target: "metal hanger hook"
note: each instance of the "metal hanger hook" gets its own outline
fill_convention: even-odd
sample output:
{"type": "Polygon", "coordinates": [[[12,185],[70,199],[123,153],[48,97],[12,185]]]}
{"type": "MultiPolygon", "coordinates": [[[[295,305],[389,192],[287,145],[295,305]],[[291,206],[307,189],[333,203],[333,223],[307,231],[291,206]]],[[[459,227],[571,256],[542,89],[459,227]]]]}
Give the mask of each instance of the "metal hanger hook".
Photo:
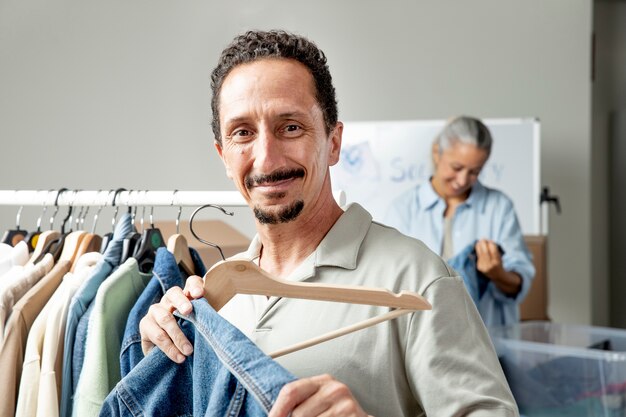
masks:
{"type": "Polygon", "coordinates": [[[64,220],[63,219],[62,229],[62,233],[64,233],[65,226],[67,221],[69,220],[70,232],[74,231],[73,230],[72,223],[73,225],[73,217],[72,215],[74,204],[75,203],[78,190],[72,190],[73,195],[72,198],[71,202],[69,204],[69,208],[68,213],[64,220]]]}
{"type": "Polygon", "coordinates": [[[47,198],[49,195],[49,190],[46,195],[46,198],[43,199],[44,203],[43,206],[43,210],[41,214],[38,218],[37,223],[37,231],[38,233],[41,232],[41,223],[44,216],[46,212],[47,208],[47,198]]]}
{"type": "Polygon", "coordinates": [[[53,230],[53,224],[59,209],[58,203],[59,197],[63,192],[68,191],[68,189],[66,188],[62,188],[57,191],[57,194],[54,203],[55,209],[53,214],[51,215],[50,220],[50,230],[53,230]]]}
{"type": "MultiPolygon", "coordinates": [[[[99,216],[102,209],[106,204],[106,200],[105,203],[100,205],[99,206],[97,212],[95,213],[91,231],[92,234],[95,234],[96,227],[99,216]]],[[[99,196],[102,191],[101,189],[97,192],[96,201],[99,199],[99,196]]],[[[110,190],[109,193],[110,195],[110,190]]]]}
{"type": "Polygon", "coordinates": [[[154,229],[153,216],[154,206],[151,206],[149,218],[150,220],[150,225],[152,229],[154,229]]]}
{"type": "Polygon", "coordinates": [[[115,225],[117,217],[119,210],[119,206],[116,206],[116,200],[119,193],[127,190],[124,188],[118,188],[114,193],[112,203],[112,207],[115,207],[114,214],[112,220],[112,231],[113,233],[115,229],[115,225]]]}
{"type": "MultiPolygon", "coordinates": [[[[176,228],[176,234],[179,234],[180,232],[179,225],[180,227],[180,219],[182,211],[182,205],[179,205],[179,207],[176,220],[175,222],[176,228]]],[[[176,193],[179,191],[176,188],[173,192],[171,206],[174,206],[176,193]]]]}
{"type": "Polygon", "coordinates": [[[131,224],[134,225],[135,223],[136,216],[138,207],[138,203],[137,203],[140,190],[131,190],[129,193],[129,200],[128,198],[129,203],[129,213],[131,213],[131,224]],[[131,206],[131,194],[135,192],[135,200],[133,205],[132,203],[133,209],[130,208],[131,206]]]}
{"type": "Polygon", "coordinates": [[[20,206],[20,207],[18,210],[16,217],[16,230],[20,231],[20,223],[21,213],[23,209],[23,206],[20,206]]]}
{"type": "Polygon", "coordinates": [[[190,217],[189,225],[192,235],[200,242],[212,247],[217,248],[223,261],[225,257],[222,250],[220,246],[214,243],[205,240],[199,237],[195,232],[193,228],[193,221],[196,214],[201,210],[205,208],[213,208],[217,209],[221,211],[225,214],[231,216],[235,214],[226,210],[222,207],[217,205],[211,204],[207,204],[197,208],[190,217]]]}

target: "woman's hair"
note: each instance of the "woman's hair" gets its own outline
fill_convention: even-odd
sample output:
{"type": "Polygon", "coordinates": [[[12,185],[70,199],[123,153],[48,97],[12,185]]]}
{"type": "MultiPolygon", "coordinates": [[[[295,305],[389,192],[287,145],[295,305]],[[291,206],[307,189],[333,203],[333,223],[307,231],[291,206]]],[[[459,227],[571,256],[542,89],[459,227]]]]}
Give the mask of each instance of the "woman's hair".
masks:
{"type": "Polygon", "coordinates": [[[438,150],[439,154],[448,149],[458,142],[474,145],[479,149],[485,150],[489,156],[492,145],[492,137],[487,127],[479,119],[467,116],[458,116],[448,121],[440,133],[435,137],[434,144],[438,146],[438,150]]]}

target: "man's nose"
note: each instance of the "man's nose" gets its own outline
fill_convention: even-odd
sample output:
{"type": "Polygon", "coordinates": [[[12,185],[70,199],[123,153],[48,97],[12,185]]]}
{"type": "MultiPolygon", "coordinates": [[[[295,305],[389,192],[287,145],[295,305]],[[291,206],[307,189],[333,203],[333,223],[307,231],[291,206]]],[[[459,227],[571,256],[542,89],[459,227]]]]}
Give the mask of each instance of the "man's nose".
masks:
{"type": "Polygon", "coordinates": [[[263,172],[272,172],[277,166],[281,166],[284,160],[284,151],[282,142],[276,136],[271,129],[262,129],[259,133],[254,145],[255,161],[255,166],[263,172]]]}

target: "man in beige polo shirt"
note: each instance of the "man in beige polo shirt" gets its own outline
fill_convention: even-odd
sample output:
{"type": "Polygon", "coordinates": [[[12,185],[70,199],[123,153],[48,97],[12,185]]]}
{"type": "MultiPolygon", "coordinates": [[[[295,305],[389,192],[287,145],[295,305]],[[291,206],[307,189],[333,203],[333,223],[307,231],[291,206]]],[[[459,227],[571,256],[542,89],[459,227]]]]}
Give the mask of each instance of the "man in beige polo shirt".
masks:
{"type": "MultiPolygon", "coordinates": [[[[385,287],[393,291],[410,290],[424,295],[434,307],[432,311],[418,312],[276,359],[300,379],[284,387],[270,413],[271,417],[332,415],[353,416],[462,416],[514,416],[519,414],[482,321],[458,276],[421,242],[403,235],[393,229],[372,221],[370,214],[357,204],[342,209],[333,198],[329,168],[339,160],[343,124],[337,120],[335,92],[324,54],[308,39],[280,31],[252,31],[238,37],[224,50],[212,77],[213,100],[212,104],[215,145],[227,172],[256,215],[257,234],[244,257],[253,261],[270,274],[287,280],[385,287]]],[[[386,311],[380,307],[237,294],[219,313],[247,334],[263,351],[268,352],[386,311]]],[[[185,315],[191,308],[188,298],[202,297],[202,279],[195,277],[188,279],[185,290],[171,289],[140,323],[145,353],[156,343],[173,361],[181,362],[193,351],[170,313],[176,308],[185,315]]]]}

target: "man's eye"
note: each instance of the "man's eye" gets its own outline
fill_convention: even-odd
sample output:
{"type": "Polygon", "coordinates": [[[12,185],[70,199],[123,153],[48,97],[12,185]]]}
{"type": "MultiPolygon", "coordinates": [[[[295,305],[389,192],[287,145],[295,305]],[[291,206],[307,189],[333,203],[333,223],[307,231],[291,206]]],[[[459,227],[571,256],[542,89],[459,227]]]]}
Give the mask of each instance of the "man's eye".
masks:
{"type": "Polygon", "coordinates": [[[254,134],[250,131],[246,129],[237,129],[227,136],[229,139],[235,142],[244,142],[250,140],[253,135],[254,134]]]}
{"type": "Polygon", "coordinates": [[[303,130],[301,126],[297,124],[289,124],[284,126],[281,130],[284,136],[294,138],[292,137],[297,137],[302,134],[303,130]]]}
{"type": "Polygon", "coordinates": [[[249,136],[250,132],[248,130],[242,129],[234,132],[231,136],[234,137],[242,137],[249,136]]]}

